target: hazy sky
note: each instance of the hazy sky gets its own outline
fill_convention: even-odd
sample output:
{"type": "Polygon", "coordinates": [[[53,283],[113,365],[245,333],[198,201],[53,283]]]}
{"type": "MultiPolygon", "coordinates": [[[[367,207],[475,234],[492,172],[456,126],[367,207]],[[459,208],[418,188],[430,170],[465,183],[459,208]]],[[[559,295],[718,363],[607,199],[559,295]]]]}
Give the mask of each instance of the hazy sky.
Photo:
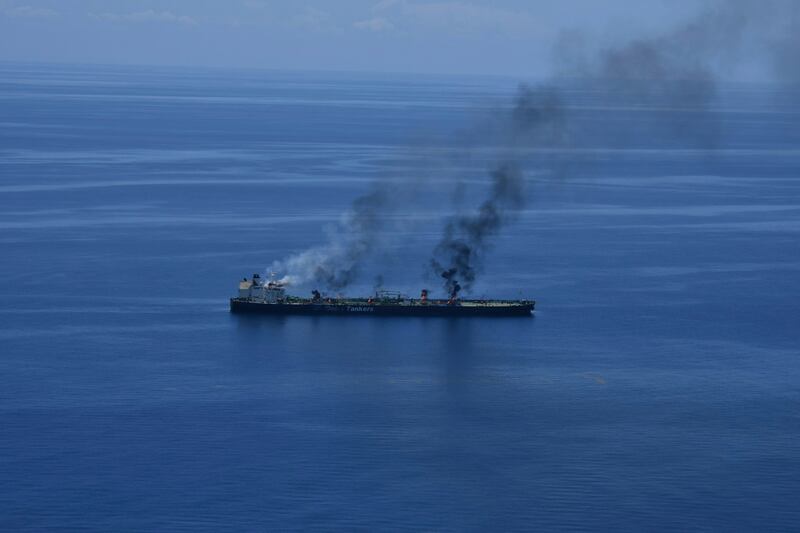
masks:
{"type": "Polygon", "coordinates": [[[45,61],[91,63],[211,66],[407,72],[505,74],[519,76],[544,76],[551,69],[553,43],[565,32],[579,31],[597,43],[610,42],[622,35],[627,38],[656,33],[689,17],[703,6],[702,0],[328,0],[283,1],[261,0],[0,0],[0,60],[45,61]]]}

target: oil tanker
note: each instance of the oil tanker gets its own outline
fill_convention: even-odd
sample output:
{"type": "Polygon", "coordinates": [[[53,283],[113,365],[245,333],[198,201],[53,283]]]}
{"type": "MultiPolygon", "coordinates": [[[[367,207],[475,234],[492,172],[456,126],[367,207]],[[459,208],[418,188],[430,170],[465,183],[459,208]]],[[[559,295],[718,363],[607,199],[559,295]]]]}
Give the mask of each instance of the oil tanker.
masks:
{"type": "Polygon", "coordinates": [[[239,295],[230,299],[230,310],[234,313],[246,313],[280,315],[342,315],[444,317],[491,317],[532,316],[535,304],[534,300],[481,300],[459,299],[457,290],[452,293],[449,299],[432,299],[428,297],[428,291],[423,288],[419,298],[410,298],[397,292],[385,291],[377,291],[374,296],[365,298],[327,297],[315,289],[309,299],[288,295],[285,284],[274,280],[264,281],[257,273],[251,279],[245,278],[239,283],[239,295]]]}

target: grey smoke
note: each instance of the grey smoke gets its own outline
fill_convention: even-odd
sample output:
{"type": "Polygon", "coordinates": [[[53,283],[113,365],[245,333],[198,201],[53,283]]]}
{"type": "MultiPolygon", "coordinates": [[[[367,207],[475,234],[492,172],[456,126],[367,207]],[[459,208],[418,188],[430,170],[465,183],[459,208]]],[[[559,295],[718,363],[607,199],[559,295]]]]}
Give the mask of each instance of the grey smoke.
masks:
{"type": "MultiPolygon", "coordinates": [[[[494,237],[526,204],[524,167],[531,148],[555,148],[582,142],[574,128],[568,128],[574,110],[564,102],[574,103],[565,88],[589,91],[610,107],[620,109],[617,118],[601,125],[608,143],[627,143],[656,134],[658,141],[681,143],[700,148],[716,147],[720,128],[714,107],[718,94],[720,72],[737,65],[744,49],[756,41],[764,43],[779,78],[800,82],[800,17],[798,7],[790,0],[724,0],[707,2],[697,16],[671,30],[652,36],[631,38],[601,47],[579,32],[565,32],[556,47],[553,81],[540,87],[521,87],[509,112],[504,112],[483,136],[498,145],[497,163],[489,170],[490,186],[485,198],[472,211],[447,218],[429,264],[444,281],[448,294],[473,285],[494,237]],[[626,120],[623,112],[629,108],[659,115],[637,130],[626,120]]],[[[392,195],[386,188],[378,187],[358,199],[330,232],[328,242],[273,264],[272,269],[289,273],[284,280],[299,283],[314,282],[337,291],[357,278],[365,258],[381,245],[387,210],[393,206],[392,195]]]]}
{"type": "Polygon", "coordinates": [[[270,265],[272,271],[288,273],[281,281],[292,284],[303,284],[312,282],[333,290],[340,290],[354,281],[359,273],[362,261],[378,244],[384,228],[385,219],[383,215],[392,195],[390,186],[374,185],[372,190],[356,199],[349,210],[343,214],[337,224],[328,229],[329,239],[325,244],[311,248],[270,265]]]}

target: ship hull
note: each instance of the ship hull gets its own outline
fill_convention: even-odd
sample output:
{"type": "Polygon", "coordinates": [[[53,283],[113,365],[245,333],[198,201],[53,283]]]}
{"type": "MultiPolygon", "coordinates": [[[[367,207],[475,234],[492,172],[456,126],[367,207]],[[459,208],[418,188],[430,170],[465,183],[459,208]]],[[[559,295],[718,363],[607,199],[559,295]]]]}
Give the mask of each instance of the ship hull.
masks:
{"type": "Polygon", "coordinates": [[[309,303],[295,304],[258,302],[241,298],[231,298],[230,303],[230,311],[236,313],[278,315],[303,315],[374,316],[392,317],[403,316],[428,317],[494,317],[531,316],[534,308],[534,302],[521,302],[504,305],[380,305],[360,304],[356,305],[332,303],[309,303]]]}

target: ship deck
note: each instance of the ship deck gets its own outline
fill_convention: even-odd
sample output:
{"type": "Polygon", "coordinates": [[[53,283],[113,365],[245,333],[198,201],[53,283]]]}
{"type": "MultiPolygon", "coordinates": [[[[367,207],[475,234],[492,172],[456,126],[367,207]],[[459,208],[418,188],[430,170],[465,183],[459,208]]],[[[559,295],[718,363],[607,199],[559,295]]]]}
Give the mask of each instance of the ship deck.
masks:
{"type": "Polygon", "coordinates": [[[231,312],[270,314],[276,315],[285,314],[315,315],[330,314],[338,315],[352,314],[388,316],[530,316],[535,306],[535,301],[521,300],[460,300],[452,304],[447,300],[430,300],[426,301],[406,299],[394,300],[373,300],[365,298],[320,299],[316,300],[293,297],[274,302],[268,302],[261,298],[230,298],[231,312]]]}
{"type": "Polygon", "coordinates": [[[310,299],[291,297],[280,303],[288,305],[340,305],[344,306],[361,305],[399,307],[417,306],[424,307],[444,306],[453,307],[504,307],[526,305],[533,302],[526,300],[458,300],[455,304],[451,304],[448,300],[435,300],[429,299],[426,303],[419,300],[375,300],[371,301],[366,298],[354,298],[326,299],[315,301],[310,299]]]}

